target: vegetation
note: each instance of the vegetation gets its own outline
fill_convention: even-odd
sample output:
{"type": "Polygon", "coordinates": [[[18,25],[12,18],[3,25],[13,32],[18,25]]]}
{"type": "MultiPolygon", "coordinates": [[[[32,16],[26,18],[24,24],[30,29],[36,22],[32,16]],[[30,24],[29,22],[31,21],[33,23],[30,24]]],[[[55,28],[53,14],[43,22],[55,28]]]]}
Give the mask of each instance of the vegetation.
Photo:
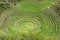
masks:
{"type": "Polygon", "coordinates": [[[59,2],[60,2],[59,0],[48,0],[50,1],[46,0],[0,0],[0,40],[60,40],[60,6],[59,2]]]}

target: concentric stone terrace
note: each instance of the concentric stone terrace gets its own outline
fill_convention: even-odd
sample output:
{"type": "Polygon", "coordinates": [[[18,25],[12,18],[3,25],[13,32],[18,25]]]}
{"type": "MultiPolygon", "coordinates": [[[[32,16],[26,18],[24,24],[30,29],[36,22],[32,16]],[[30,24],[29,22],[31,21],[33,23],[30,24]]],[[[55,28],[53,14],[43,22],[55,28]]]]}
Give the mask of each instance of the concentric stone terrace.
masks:
{"type": "Polygon", "coordinates": [[[1,40],[60,40],[60,16],[54,11],[50,7],[51,5],[54,5],[54,3],[52,4],[52,2],[49,2],[47,1],[47,3],[46,2],[41,2],[41,4],[37,2],[31,2],[30,4],[29,2],[25,2],[25,3],[23,2],[23,3],[18,4],[15,6],[7,10],[5,10],[4,12],[2,12],[2,14],[0,14],[0,38],[1,40]],[[37,6],[35,6],[35,3],[37,6]],[[42,5],[42,4],[44,4],[42,5]],[[26,6],[26,5],[28,5],[26,6]],[[45,5],[43,6],[43,5],[45,5]],[[48,4],[47,4],[48,3],[48,4]],[[37,4],[38,4],[38,5],[37,4]],[[47,4],[47,5],[46,4],[47,4]]]}
{"type": "Polygon", "coordinates": [[[53,36],[53,38],[52,39],[56,38],[54,36],[56,36],[57,37],[57,35],[59,35],[60,34],[60,25],[59,25],[60,24],[60,17],[56,13],[55,14],[53,14],[53,11],[50,10],[50,9],[46,10],[44,12],[40,13],[39,12],[33,12],[33,11],[17,11],[17,10],[15,10],[12,12],[12,9],[11,12],[9,11],[6,14],[5,12],[1,14],[1,19],[0,20],[1,20],[1,25],[3,28],[4,31],[6,32],[6,35],[9,34],[10,36],[13,35],[13,36],[17,36],[20,39],[21,38],[21,39],[24,39],[25,40],[23,37],[23,34],[26,37],[26,39],[31,40],[31,37],[32,37],[33,40],[35,39],[35,37],[36,37],[36,39],[40,40],[40,39],[44,39],[44,40],[47,39],[53,36]],[[38,35],[38,36],[35,36],[38,35]],[[30,36],[32,36],[30,37],[30,36]],[[37,38],[37,37],[39,37],[37,38]],[[47,37],[49,37],[47,38],[47,37]],[[19,37],[20,37],[20,38],[19,37]],[[21,37],[22,37],[22,38],[21,37]],[[40,38],[41,37],[41,38],[40,38]]]}

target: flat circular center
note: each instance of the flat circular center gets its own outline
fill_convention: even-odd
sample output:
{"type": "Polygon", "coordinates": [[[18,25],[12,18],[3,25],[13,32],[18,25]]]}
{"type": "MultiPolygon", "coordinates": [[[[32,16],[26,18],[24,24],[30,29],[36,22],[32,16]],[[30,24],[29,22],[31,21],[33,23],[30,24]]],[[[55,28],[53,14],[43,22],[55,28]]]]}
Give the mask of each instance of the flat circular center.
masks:
{"type": "Polygon", "coordinates": [[[33,30],[35,26],[35,24],[31,22],[23,22],[23,24],[22,22],[20,26],[24,29],[27,30],[33,30]]]}
{"type": "Polygon", "coordinates": [[[33,29],[34,25],[32,22],[25,22],[25,24],[24,22],[22,26],[31,28],[32,27],[33,29]]]}

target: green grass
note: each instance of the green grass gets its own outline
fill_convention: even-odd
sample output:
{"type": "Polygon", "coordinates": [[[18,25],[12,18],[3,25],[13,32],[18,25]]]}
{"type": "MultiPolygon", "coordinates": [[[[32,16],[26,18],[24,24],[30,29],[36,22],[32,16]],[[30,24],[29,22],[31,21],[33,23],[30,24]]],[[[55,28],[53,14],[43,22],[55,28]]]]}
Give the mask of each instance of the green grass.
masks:
{"type": "Polygon", "coordinates": [[[56,12],[50,8],[52,6],[56,4],[58,2],[55,2],[55,0],[50,1],[46,0],[42,1],[39,1],[41,2],[35,1],[23,1],[19,3],[18,3],[13,7],[12,7],[7,10],[3,11],[0,15],[0,40],[60,40],[59,38],[60,36],[60,18],[56,12]]]}

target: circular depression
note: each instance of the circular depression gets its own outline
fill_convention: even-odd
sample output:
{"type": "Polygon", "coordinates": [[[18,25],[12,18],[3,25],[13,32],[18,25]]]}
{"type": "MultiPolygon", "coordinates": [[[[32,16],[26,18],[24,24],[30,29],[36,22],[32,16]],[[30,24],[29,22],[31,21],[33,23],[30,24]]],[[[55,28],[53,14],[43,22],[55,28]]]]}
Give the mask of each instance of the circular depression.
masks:
{"type": "Polygon", "coordinates": [[[59,30],[60,25],[59,24],[60,22],[58,18],[59,18],[56,14],[48,13],[49,12],[45,13],[42,13],[29,11],[13,11],[13,13],[12,11],[10,15],[10,12],[8,12],[9,14],[4,20],[2,24],[4,26],[2,27],[7,27],[10,33],[11,32],[14,33],[12,32],[17,33],[15,32],[24,33],[29,33],[38,32],[39,33],[40,31],[40,34],[47,35],[55,35],[53,34],[58,33],[59,35],[60,29],[59,30]]]}

